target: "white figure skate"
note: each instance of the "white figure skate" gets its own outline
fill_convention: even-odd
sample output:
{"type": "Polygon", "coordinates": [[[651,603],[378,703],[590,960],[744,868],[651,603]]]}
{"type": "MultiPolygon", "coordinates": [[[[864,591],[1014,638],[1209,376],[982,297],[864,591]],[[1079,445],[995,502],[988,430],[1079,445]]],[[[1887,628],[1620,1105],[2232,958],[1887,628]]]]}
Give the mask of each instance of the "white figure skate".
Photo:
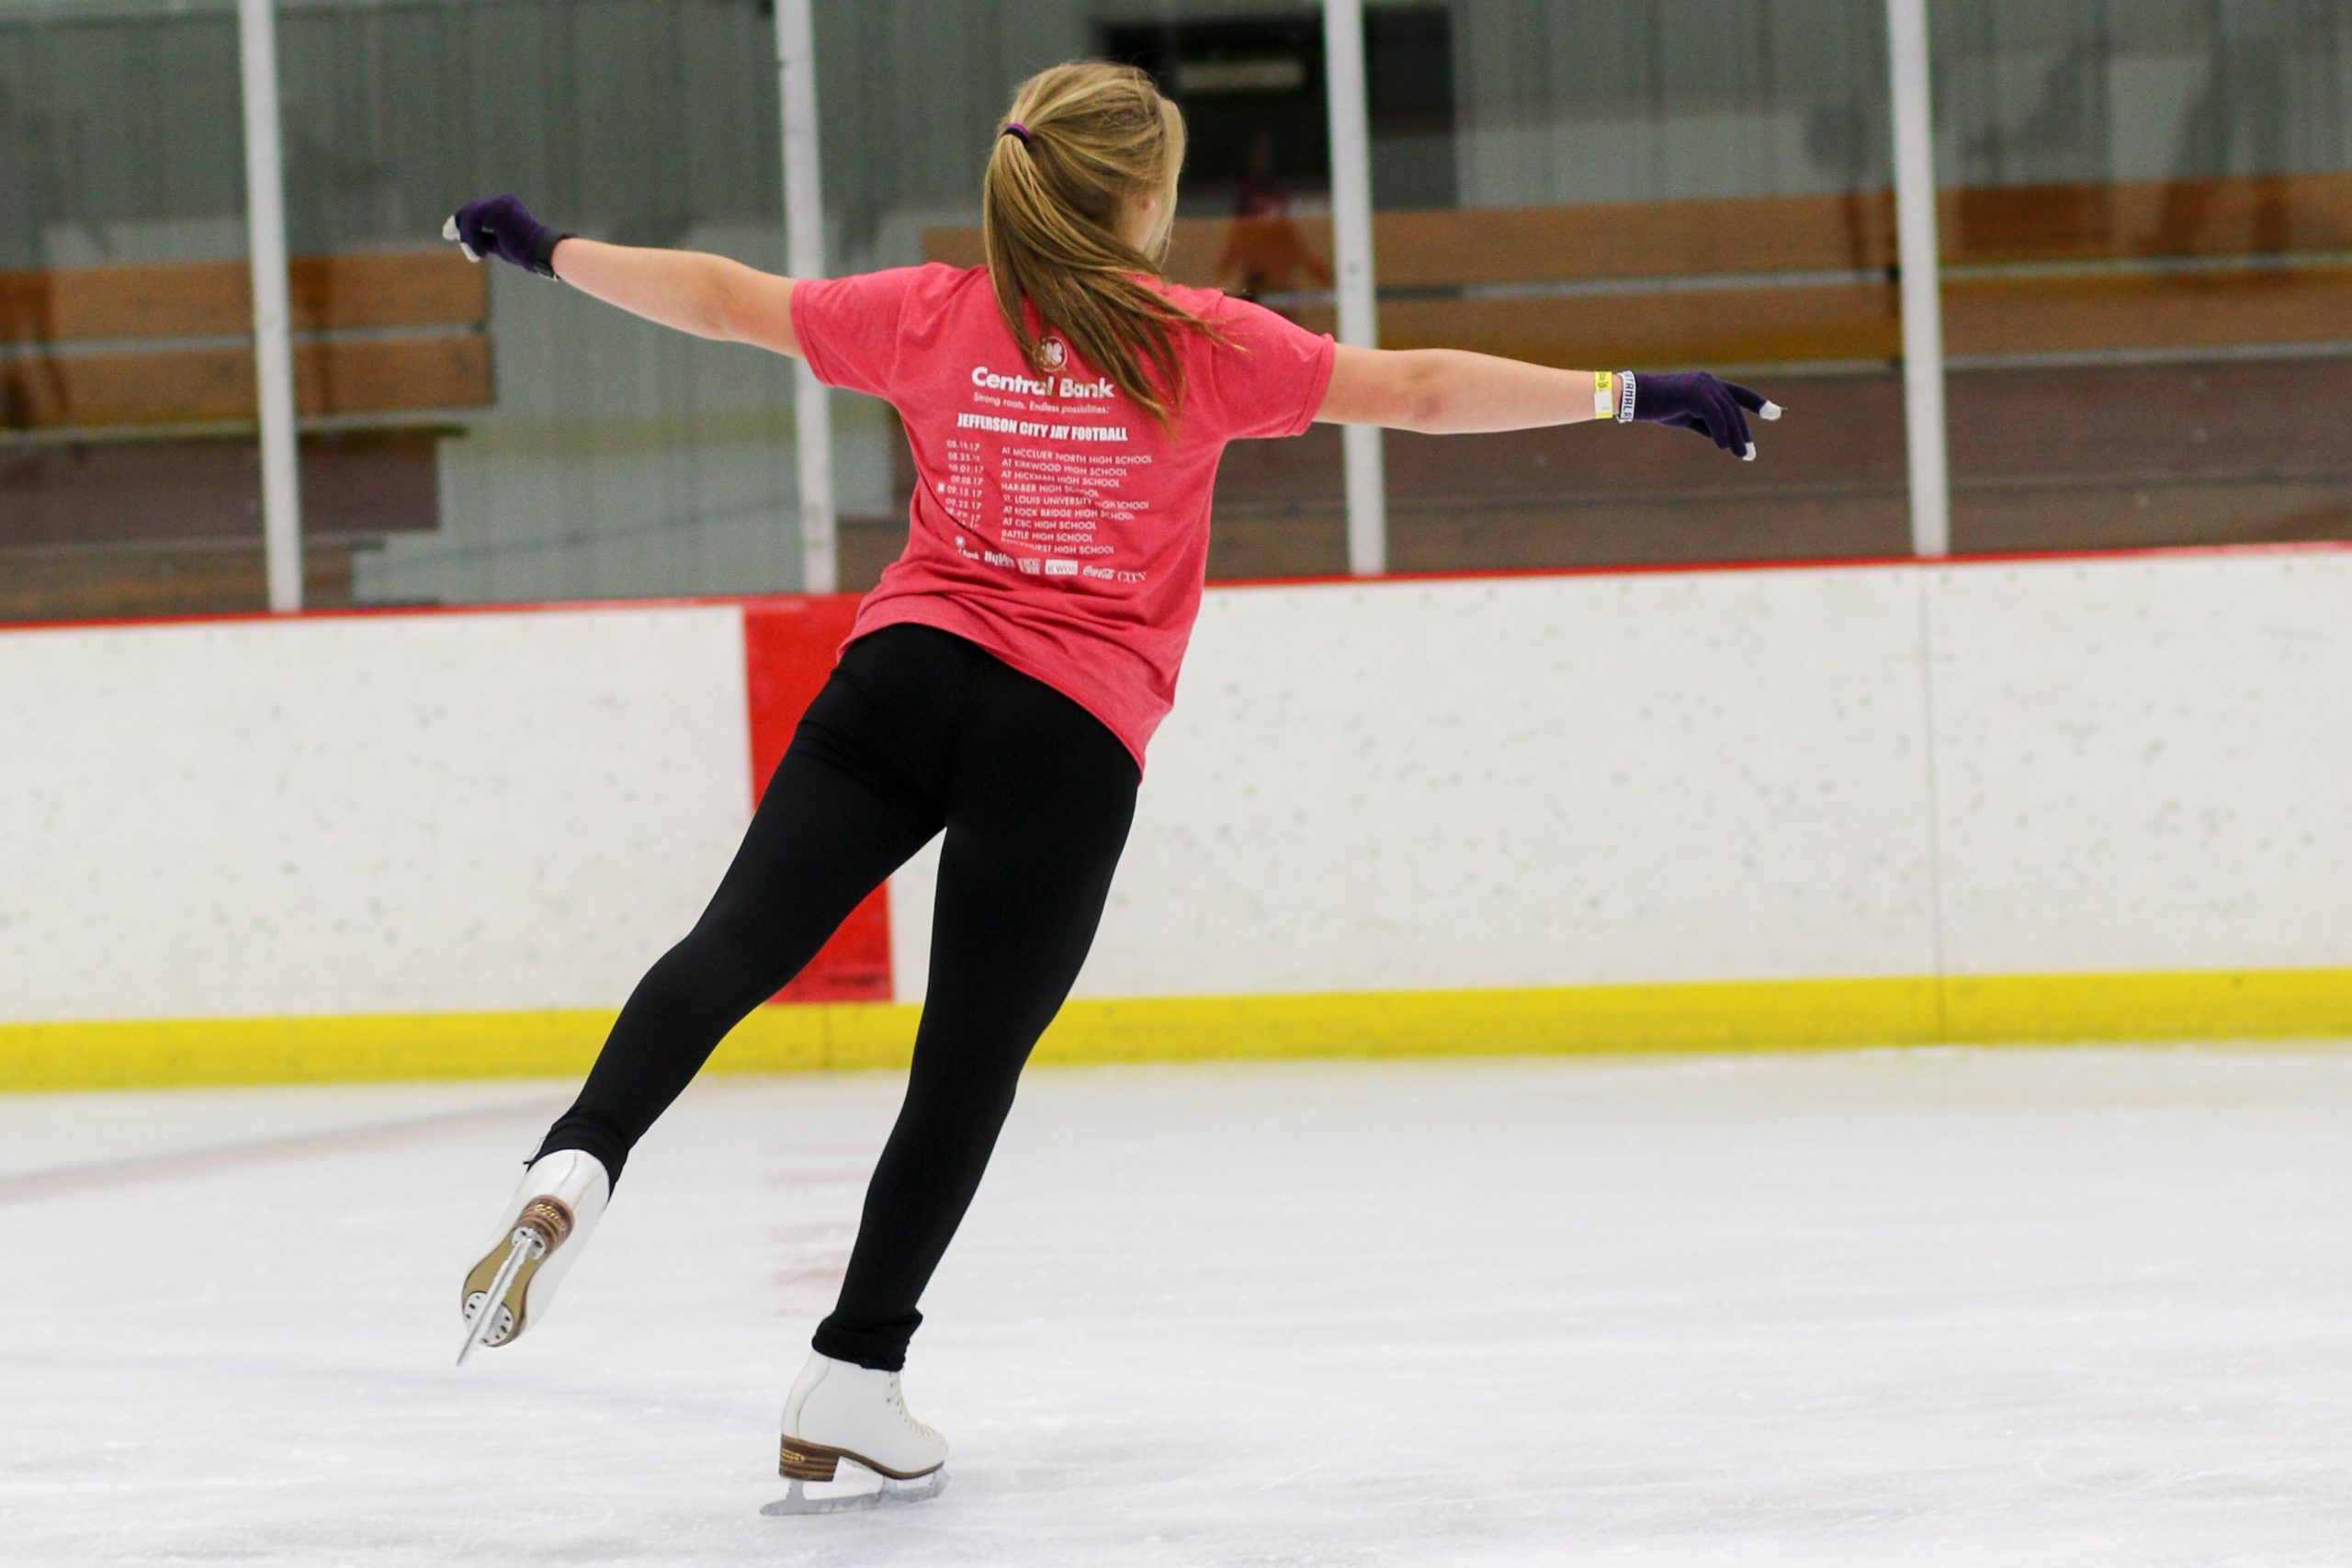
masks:
{"type": "Polygon", "coordinates": [[[503,1346],[546,1314],[552,1295],[605,1207],[611,1189],[607,1174],[598,1159],[582,1151],[561,1150],[533,1162],[506,1208],[492,1246],[468,1272],[460,1294],[467,1332],[458,1360],[460,1366],[478,1346],[503,1346]]]}
{"type": "Polygon", "coordinates": [[[905,1407],[899,1373],[868,1369],[813,1353],[789,1393],[783,1416],[779,1470],[791,1482],[786,1497],[762,1508],[766,1515],[816,1514],[872,1507],[889,1501],[913,1501],[935,1497],[944,1487],[947,1444],[939,1433],[913,1418],[905,1407]],[[880,1487],[810,1496],[806,1484],[836,1482],[843,1461],[880,1477],[880,1487]]]}

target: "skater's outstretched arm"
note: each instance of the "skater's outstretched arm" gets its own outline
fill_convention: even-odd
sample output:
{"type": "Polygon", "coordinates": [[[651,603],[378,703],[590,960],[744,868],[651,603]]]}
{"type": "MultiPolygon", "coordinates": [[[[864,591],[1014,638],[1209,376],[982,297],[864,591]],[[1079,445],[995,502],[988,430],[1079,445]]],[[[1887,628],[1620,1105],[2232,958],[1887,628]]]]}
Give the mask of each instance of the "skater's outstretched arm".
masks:
{"type": "Polygon", "coordinates": [[[751,344],[797,356],[801,351],[791,325],[789,304],[794,279],[759,270],[723,256],[703,253],[618,245],[574,237],[563,239],[553,261],[559,276],[587,294],[651,321],[707,338],[751,344]]]}
{"type": "Polygon", "coordinates": [[[1494,355],[1450,349],[1388,351],[1340,344],[1328,389],[1316,418],[1322,423],[1373,424],[1428,434],[1491,433],[1580,423],[1605,416],[1675,425],[1702,433],[1728,453],[1752,458],[1754,452],[1747,415],[1777,420],[1781,408],[1756,392],[1705,373],[1611,373],[1559,369],[1494,355]]]}
{"type": "Polygon", "coordinates": [[[655,322],[706,338],[749,344],[797,356],[801,351],[792,327],[789,307],[793,280],[707,253],[617,245],[559,232],[537,220],[517,197],[503,195],[466,203],[446,224],[444,237],[458,241],[474,261],[492,254],[548,278],[560,278],[589,295],[655,322]]]}

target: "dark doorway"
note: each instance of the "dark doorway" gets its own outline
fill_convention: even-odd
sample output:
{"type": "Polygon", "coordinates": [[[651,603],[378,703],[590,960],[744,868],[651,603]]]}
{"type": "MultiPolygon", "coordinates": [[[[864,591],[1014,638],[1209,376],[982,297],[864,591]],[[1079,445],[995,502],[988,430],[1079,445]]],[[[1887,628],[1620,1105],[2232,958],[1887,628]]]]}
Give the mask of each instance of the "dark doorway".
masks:
{"type": "MultiPolygon", "coordinates": [[[[1329,199],[1329,150],[1321,13],[1303,10],[1283,16],[1103,24],[1103,55],[1144,67],[1184,111],[1190,136],[1182,208],[1187,215],[1231,214],[1263,186],[1329,199]]],[[[1366,66],[1374,200],[1383,209],[1452,207],[1457,203],[1451,15],[1442,6],[1385,6],[1366,12],[1366,66]]]]}

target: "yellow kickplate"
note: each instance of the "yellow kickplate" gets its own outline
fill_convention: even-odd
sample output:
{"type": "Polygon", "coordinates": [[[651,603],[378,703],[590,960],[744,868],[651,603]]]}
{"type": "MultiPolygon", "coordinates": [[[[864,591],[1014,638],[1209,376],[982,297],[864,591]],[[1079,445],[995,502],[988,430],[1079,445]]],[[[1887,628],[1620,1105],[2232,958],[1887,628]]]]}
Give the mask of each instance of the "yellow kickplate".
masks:
{"type": "MultiPolygon", "coordinates": [[[[1923,1044],[2352,1037],[2352,969],[1677,983],[1503,989],[1072,1000],[1039,1044],[1037,1060],[1060,1063],[1799,1050],[1923,1044]]],[[[0,1090],[572,1075],[585,1071],[613,1022],[609,1010],[0,1024],[0,1090]]],[[[913,1004],[829,1003],[763,1007],[732,1033],[710,1063],[720,1073],[896,1067],[910,1059],[920,1010],[913,1004]]]]}

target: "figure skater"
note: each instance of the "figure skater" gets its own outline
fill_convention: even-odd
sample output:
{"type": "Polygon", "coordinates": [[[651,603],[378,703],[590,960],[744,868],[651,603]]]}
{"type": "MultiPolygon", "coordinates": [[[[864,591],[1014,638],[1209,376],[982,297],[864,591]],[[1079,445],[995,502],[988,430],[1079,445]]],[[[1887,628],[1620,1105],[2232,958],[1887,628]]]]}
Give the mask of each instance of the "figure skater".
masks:
{"type": "Polygon", "coordinates": [[[511,194],[467,203],[444,231],[477,260],[492,254],[668,327],[805,357],[823,382],[888,399],[902,416],[918,473],[906,549],[863,601],[833,673],[805,714],[707,909],[628,998],[575,1102],[551,1126],[463,1289],[467,1346],[504,1344],[542,1318],[637,1144],[731,1028],[801,969],[860,899],[943,831],[929,979],[905,1100],[872,1178],[840,1295],[783,1407],[781,1472],[795,1482],[780,1512],[812,1507],[799,1483],[832,1479],[843,1459],[888,1478],[872,1498],[935,1491],[948,1445],[906,1410],[899,1376],[923,1292],[974,1196],[1032,1047],[1064,1001],[1091,942],[1129,827],[1148,740],[1169,708],[1203,590],[1214,474],[1228,441],[1298,435],[1317,420],[1437,433],[1504,431],[1609,418],[1684,426],[1752,459],[1747,414],[1778,417],[1773,404],[1710,375],[1568,371],[1466,352],[1340,347],[1260,307],[1160,276],[1186,136],[1179,112],[1139,70],[1071,62],[1023,83],[990,152],[983,185],[985,266],[921,265],[824,280],[774,276],[715,255],[604,243],[548,229],[511,194]]]}

